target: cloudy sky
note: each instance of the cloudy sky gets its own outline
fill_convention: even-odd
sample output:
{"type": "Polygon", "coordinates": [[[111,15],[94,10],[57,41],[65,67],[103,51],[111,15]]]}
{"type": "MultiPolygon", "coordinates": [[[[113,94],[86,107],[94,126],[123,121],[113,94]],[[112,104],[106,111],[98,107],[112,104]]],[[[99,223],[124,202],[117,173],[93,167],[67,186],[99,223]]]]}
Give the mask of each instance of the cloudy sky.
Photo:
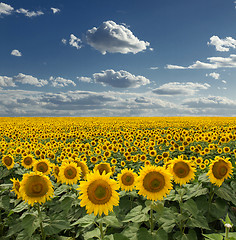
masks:
{"type": "Polygon", "coordinates": [[[157,0],[122,0],[118,1],[108,0],[97,1],[93,0],[80,1],[48,0],[35,1],[27,0],[7,0],[0,3],[0,116],[185,116],[236,116],[236,1],[230,0],[157,0]]]}

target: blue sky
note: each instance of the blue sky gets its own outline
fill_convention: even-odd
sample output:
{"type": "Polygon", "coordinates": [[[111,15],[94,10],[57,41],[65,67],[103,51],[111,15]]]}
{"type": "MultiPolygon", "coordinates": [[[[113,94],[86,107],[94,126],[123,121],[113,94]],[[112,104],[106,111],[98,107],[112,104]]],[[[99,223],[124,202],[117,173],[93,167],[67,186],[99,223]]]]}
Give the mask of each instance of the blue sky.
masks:
{"type": "Polygon", "coordinates": [[[109,0],[97,1],[93,0],[81,1],[76,0],[66,1],[61,0],[53,1],[13,1],[7,0],[0,3],[0,27],[1,31],[0,46],[0,116],[236,116],[236,35],[235,31],[236,23],[236,2],[229,0],[179,0],[113,1],[109,0]]]}

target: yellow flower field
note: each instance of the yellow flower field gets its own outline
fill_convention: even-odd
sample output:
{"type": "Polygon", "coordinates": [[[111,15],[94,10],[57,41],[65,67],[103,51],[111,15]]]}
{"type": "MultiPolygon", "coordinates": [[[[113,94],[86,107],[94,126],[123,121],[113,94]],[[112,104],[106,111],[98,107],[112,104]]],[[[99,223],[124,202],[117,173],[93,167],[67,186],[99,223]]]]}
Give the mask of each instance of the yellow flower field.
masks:
{"type": "Polygon", "coordinates": [[[153,237],[151,239],[204,239],[209,234],[224,232],[224,226],[220,221],[228,214],[232,224],[236,225],[236,185],[235,168],[236,146],[236,118],[206,117],[140,117],[86,118],[0,118],[0,207],[1,211],[0,234],[5,239],[63,239],[121,239],[145,239],[141,236],[153,237]],[[21,221],[15,222],[16,217],[21,221]]]}

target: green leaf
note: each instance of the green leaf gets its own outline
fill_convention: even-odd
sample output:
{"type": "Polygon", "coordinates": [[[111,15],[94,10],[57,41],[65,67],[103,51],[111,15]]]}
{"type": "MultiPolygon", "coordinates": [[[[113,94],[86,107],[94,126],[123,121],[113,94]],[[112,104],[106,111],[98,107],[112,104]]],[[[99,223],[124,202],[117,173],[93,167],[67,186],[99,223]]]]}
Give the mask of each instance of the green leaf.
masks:
{"type": "Polygon", "coordinates": [[[193,199],[190,199],[185,202],[181,204],[180,203],[180,207],[184,210],[187,211],[194,216],[197,216],[199,212],[197,205],[193,199]]]}
{"type": "Polygon", "coordinates": [[[126,215],[124,220],[122,221],[125,222],[138,222],[136,223],[140,222],[143,222],[148,220],[149,219],[149,215],[142,212],[142,206],[140,205],[134,208],[126,215]]]}
{"type": "Polygon", "coordinates": [[[82,227],[84,227],[82,228],[88,227],[94,224],[95,217],[94,214],[90,214],[86,215],[83,217],[79,219],[75,222],[72,224],[70,225],[73,226],[80,225],[82,227]]]}
{"type": "Polygon", "coordinates": [[[188,239],[191,240],[198,240],[196,232],[192,229],[190,229],[187,235],[188,239]]]}
{"type": "Polygon", "coordinates": [[[44,226],[45,234],[47,235],[51,235],[56,234],[62,231],[62,230],[69,229],[70,229],[70,223],[67,221],[63,219],[61,219],[58,217],[56,218],[51,218],[49,222],[45,223],[44,222],[43,228],[44,226]]]}
{"type": "Polygon", "coordinates": [[[129,240],[129,238],[120,233],[115,233],[113,236],[114,240],[129,240]]]}
{"type": "Polygon", "coordinates": [[[115,217],[117,216],[108,216],[110,215],[106,216],[101,219],[103,223],[107,224],[109,227],[120,228],[121,228],[123,224],[115,217]]]}
{"type": "Polygon", "coordinates": [[[19,221],[15,224],[13,223],[9,225],[9,229],[7,234],[7,238],[9,238],[13,235],[19,232],[23,229],[22,225],[20,221],[19,221]]]}
{"type": "Polygon", "coordinates": [[[211,216],[215,217],[217,219],[224,217],[227,211],[228,207],[227,202],[224,200],[220,198],[217,198],[215,202],[210,205],[210,212],[211,216]]]}
{"type": "Polygon", "coordinates": [[[7,168],[5,168],[1,171],[0,178],[1,179],[2,179],[11,174],[11,170],[10,172],[7,168]]]}
{"type": "Polygon", "coordinates": [[[18,213],[28,208],[28,204],[27,203],[23,201],[24,202],[19,203],[14,209],[12,209],[13,212],[18,213]]]}
{"type": "Polygon", "coordinates": [[[16,240],[40,240],[40,235],[36,234],[38,235],[28,236],[28,233],[24,231],[23,231],[21,232],[17,235],[17,236],[16,240]]]}
{"type": "Polygon", "coordinates": [[[191,227],[195,227],[205,229],[210,230],[209,225],[208,227],[208,223],[205,217],[201,215],[198,215],[197,218],[190,218],[187,222],[187,226],[191,227]]]}
{"type": "Polygon", "coordinates": [[[199,196],[208,194],[208,190],[207,188],[203,188],[202,183],[197,183],[193,184],[186,184],[187,189],[187,193],[183,196],[183,199],[186,200],[190,199],[194,197],[198,197],[199,196]]]}
{"type": "Polygon", "coordinates": [[[204,174],[200,174],[198,178],[198,181],[201,182],[207,183],[210,182],[209,177],[208,178],[207,173],[202,173],[204,174]]]}
{"type": "Polygon", "coordinates": [[[40,225],[39,220],[37,216],[37,215],[29,213],[28,214],[23,217],[25,218],[22,218],[22,225],[24,229],[24,232],[27,233],[28,238],[29,237],[33,236],[32,235],[35,231],[40,225]]]}
{"type": "Polygon", "coordinates": [[[3,210],[8,210],[10,205],[10,197],[7,195],[3,195],[5,196],[0,196],[0,208],[5,209],[3,210]]]}
{"type": "Polygon", "coordinates": [[[236,204],[236,199],[234,193],[234,192],[231,187],[224,183],[221,186],[221,187],[216,190],[215,191],[216,195],[223,199],[228,200],[226,201],[231,201],[235,206],[236,204]]]}
{"type": "Polygon", "coordinates": [[[137,236],[136,236],[139,229],[140,225],[139,223],[132,223],[122,231],[122,234],[128,238],[128,239],[133,240],[137,240],[137,236]]]}
{"type": "Polygon", "coordinates": [[[70,187],[67,185],[61,185],[61,186],[57,188],[54,192],[54,195],[57,196],[67,191],[70,187]]]}
{"type": "Polygon", "coordinates": [[[167,232],[162,229],[158,229],[156,233],[155,233],[157,237],[157,239],[164,240],[168,240],[168,236],[167,232]]]}
{"type": "Polygon", "coordinates": [[[177,221],[177,217],[178,213],[177,213],[173,210],[169,208],[164,208],[164,210],[161,216],[158,216],[158,214],[155,214],[155,218],[156,217],[158,222],[161,226],[162,223],[162,225],[161,227],[168,233],[172,231],[172,230],[175,226],[177,221]]]}
{"type": "Polygon", "coordinates": [[[94,230],[86,232],[84,235],[84,238],[85,240],[92,239],[95,237],[98,238],[100,238],[100,230],[97,228],[94,229],[94,230]]]}
{"type": "Polygon", "coordinates": [[[138,231],[137,235],[137,239],[140,240],[148,239],[149,240],[156,240],[158,239],[157,236],[155,236],[148,232],[149,231],[145,228],[140,228],[138,231]]]}
{"type": "Polygon", "coordinates": [[[223,240],[223,236],[222,236],[219,234],[203,234],[203,236],[207,237],[204,239],[215,240],[223,240]]]}
{"type": "Polygon", "coordinates": [[[71,207],[74,200],[73,198],[68,196],[69,197],[65,197],[60,203],[60,206],[61,210],[66,211],[64,212],[68,212],[71,207]]]}

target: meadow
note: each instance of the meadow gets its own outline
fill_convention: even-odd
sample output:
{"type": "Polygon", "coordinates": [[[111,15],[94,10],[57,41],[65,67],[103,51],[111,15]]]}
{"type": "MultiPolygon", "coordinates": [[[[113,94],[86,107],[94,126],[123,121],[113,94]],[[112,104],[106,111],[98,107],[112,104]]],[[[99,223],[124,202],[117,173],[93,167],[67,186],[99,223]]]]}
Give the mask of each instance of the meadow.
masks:
{"type": "Polygon", "coordinates": [[[98,239],[105,240],[187,240],[208,239],[212,240],[236,239],[236,173],[235,169],[236,147],[236,118],[210,117],[157,117],[69,118],[0,118],[0,239],[5,240],[46,240],[98,239]]]}

